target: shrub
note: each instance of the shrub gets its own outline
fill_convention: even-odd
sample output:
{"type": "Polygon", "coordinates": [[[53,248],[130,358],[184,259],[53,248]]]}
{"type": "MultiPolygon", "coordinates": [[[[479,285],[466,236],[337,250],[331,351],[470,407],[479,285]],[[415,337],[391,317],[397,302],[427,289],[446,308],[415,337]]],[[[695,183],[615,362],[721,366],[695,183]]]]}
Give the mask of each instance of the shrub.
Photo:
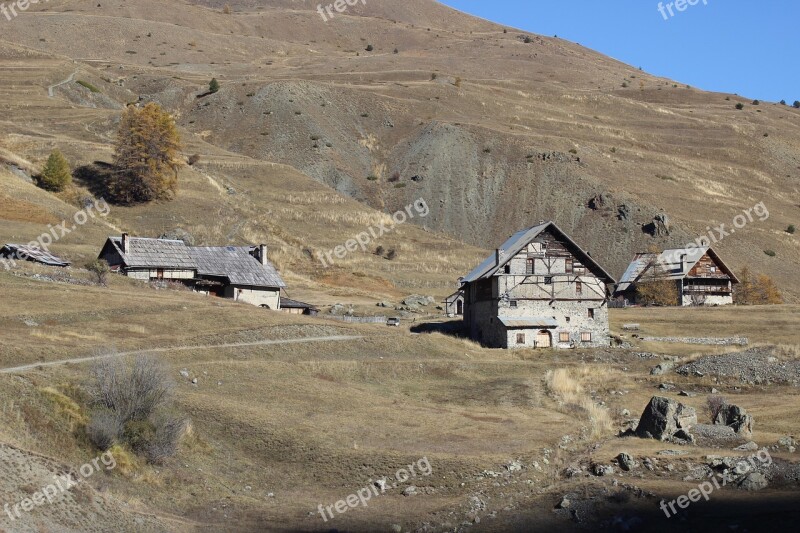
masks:
{"type": "Polygon", "coordinates": [[[89,262],[84,266],[96,279],[97,283],[106,287],[107,281],[107,277],[111,270],[109,265],[105,259],[97,259],[89,262]]]}
{"type": "Polygon", "coordinates": [[[796,101],[793,103],[793,107],[799,109],[800,109],[800,101],[796,101]]]}
{"type": "Polygon", "coordinates": [[[436,73],[432,73],[431,76],[431,81],[436,80],[438,76],[436,73]]]}
{"type": "Polygon", "coordinates": [[[230,15],[232,11],[231,7],[229,4],[225,4],[222,11],[224,13],[222,14],[230,15]]]}
{"type": "Polygon", "coordinates": [[[789,225],[786,230],[786,232],[790,234],[794,234],[796,230],[795,226],[793,225],[789,225]]]}
{"type": "Polygon", "coordinates": [[[773,250],[764,250],[764,252],[767,256],[771,257],[775,257],[777,255],[775,251],[773,250]]]}
{"type": "Polygon", "coordinates": [[[399,52],[398,48],[395,48],[393,51],[394,54],[398,54],[399,52]]]}
{"type": "Polygon", "coordinates": [[[399,171],[395,171],[388,179],[389,183],[394,183],[400,180],[401,176],[400,172],[399,171]]]}
{"type": "Polygon", "coordinates": [[[186,426],[184,419],[166,413],[171,404],[174,384],[169,377],[168,370],[157,359],[139,356],[131,366],[118,359],[106,359],[97,364],[92,371],[93,381],[88,390],[91,403],[95,410],[87,427],[87,434],[92,443],[103,450],[117,444],[123,443],[136,453],[145,456],[150,463],[157,463],[174,454],[186,426]]]}
{"type": "Polygon", "coordinates": [[[385,250],[383,246],[377,246],[375,250],[375,255],[382,256],[385,252],[385,250]]]}
{"type": "Polygon", "coordinates": [[[735,107],[738,110],[740,110],[744,109],[744,104],[742,103],[737,103],[735,107]]]}
{"type": "Polygon", "coordinates": [[[41,173],[38,177],[38,182],[39,186],[47,190],[58,192],[63,191],[72,181],[72,176],[69,164],[65,157],[60,151],[56,149],[50,155],[41,173]]]}
{"type": "Polygon", "coordinates": [[[213,77],[209,84],[209,92],[213,94],[218,92],[220,89],[220,85],[217,79],[213,77]]]}
{"type": "Polygon", "coordinates": [[[395,249],[391,249],[387,252],[386,257],[386,259],[390,260],[394,260],[397,256],[397,253],[395,249]]]}
{"type": "Polygon", "coordinates": [[[526,35],[523,40],[525,42],[523,43],[529,44],[533,42],[533,39],[529,36],[526,35]]]}
{"type": "Polygon", "coordinates": [[[374,46],[371,44],[369,44],[366,48],[365,50],[369,52],[372,52],[374,50],[374,46]]]}
{"type": "Polygon", "coordinates": [[[108,359],[100,361],[92,371],[94,381],[89,390],[90,397],[94,405],[117,414],[123,427],[130,421],[147,419],[170,401],[174,385],[166,369],[159,360],[139,355],[130,366],[118,359],[108,359]]]}
{"type": "Polygon", "coordinates": [[[577,149],[573,149],[575,148],[571,149],[570,148],[569,153],[570,153],[574,155],[576,155],[578,153],[577,149]]]}
{"type": "Polygon", "coordinates": [[[405,183],[396,183],[394,186],[394,188],[404,188],[408,185],[405,183]]]}
{"type": "Polygon", "coordinates": [[[188,158],[188,165],[192,166],[195,164],[200,160],[201,156],[198,154],[194,154],[188,158]]]}
{"type": "Polygon", "coordinates": [[[723,408],[727,406],[727,402],[725,398],[721,396],[715,395],[710,395],[707,399],[707,407],[710,418],[712,423],[715,421],[718,415],[722,410],[723,408]]]}
{"type": "Polygon", "coordinates": [[[734,286],[734,294],[733,292],[734,303],[738,305],[771,305],[783,303],[783,298],[774,281],[769,276],[763,275],[757,275],[753,280],[753,275],[748,267],[744,267],[738,276],[740,283],[734,286]]]}
{"type": "Polygon", "coordinates": [[[83,80],[77,80],[77,83],[82,86],[91,91],[89,92],[96,93],[100,93],[101,91],[97,87],[90,83],[83,80]]]}
{"type": "Polygon", "coordinates": [[[780,103],[780,105],[784,105],[784,106],[786,105],[786,101],[785,100],[781,100],[780,103]]]}
{"type": "Polygon", "coordinates": [[[626,81],[622,83],[622,87],[625,88],[629,87],[629,85],[626,81]]]}
{"type": "Polygon", "coordinates": [[[752,103],[752,105],[760,105],[760,101],[756,99],[752,103]]]}
{"type": "Polygon", "coordinates": [[[455,80],[454,84],[455,86],[460,88],[462,83],[462,79],[461,77],[457,77],[455,80]]]}
{"type": "Polygon", "coordinates": [[[105,451],[117,444],[122,434],[122,427],[118,416],[113,411],[100,410],[102,411],[95,412],[86,428],[87,436],[90,442],[100,450],[105,451]]]}
{"type": "Polygon", "coordinates": [[[483,153],[490,154],[492,153],[492,149],[488,147],[483,149],[483,153]]]}
{"type": "Polygon", "coordinates": [[[377,181],[378,179],[378,177],[373,175],[369,175],[368,177],[367,175],[367,180],[372,181],[377,181]]]}

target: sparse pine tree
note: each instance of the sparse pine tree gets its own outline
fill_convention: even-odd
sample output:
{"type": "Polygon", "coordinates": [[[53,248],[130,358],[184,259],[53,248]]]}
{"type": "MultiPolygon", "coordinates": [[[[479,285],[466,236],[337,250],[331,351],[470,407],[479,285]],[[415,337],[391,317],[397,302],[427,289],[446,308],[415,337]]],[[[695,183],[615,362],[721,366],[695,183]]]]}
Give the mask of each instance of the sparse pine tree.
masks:
{"type": "Polygon", "coordinates": [[[179,156],[180,147],[180,138],[172,116],[155,103],[150,103],[142,108],[128,107],[121,118],[115,150],[114,162],[116,170],[109,188],[118,201],[125,203],[147,202],[154,200],[171,199],[177,191],[178,171],[183,161],[179,156]]]}
{"type": "Polygon", "coordinates": [[[752,305],[754,301],[754,288],[751,271],[746,265],[741,271],[738,277],[740,282],[739,284],[734,286],[734,303],[738,305],[752,305]]]}
{"type": "Polygon", "coordinates": [[[213,77],[209,84],[209,92],[213,94],[213,93],[217,93],[220,89],[220,85],[217,79],[213,77]]]}
{"type": "Polygon", "coordinates": [[[43,188],[52,191],[59,192],[65,189],[72,181],[72,176],[69,164],[64,155],[56,148],[50,155],[38,179],[39,185],[43,188]]]}

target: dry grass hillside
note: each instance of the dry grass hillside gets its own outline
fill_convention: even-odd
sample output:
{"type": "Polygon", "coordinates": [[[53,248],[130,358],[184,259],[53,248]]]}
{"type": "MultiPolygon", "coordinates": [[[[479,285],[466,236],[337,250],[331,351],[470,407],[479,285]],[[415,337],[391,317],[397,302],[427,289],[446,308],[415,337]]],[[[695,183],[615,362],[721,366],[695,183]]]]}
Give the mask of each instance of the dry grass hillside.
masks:
{"type": "MultiPolygon", "coordinates": [[[[735,215],[763,200],[771,215],[767,221],[755,221],[719,243],[720,254],[738,268],[745,264],[772,275],[793,299],[799,293],[789,265],[800,260],[797,238],[783,231],[797,220],[800,111],[776,104],[698,90],[636,69],[564,40],[527,34],[460,14],[432,1],[399,2],[372,0],[324,23],[313,2],[196,1],[182,2],[74,0],[35,6],[6,25],[0,43],[3,152],[39,167],[49,150],[58,145],[78,164],[108,159],[120,107],[138,99],[158,101],[177,115],[189,153],[201,153],[201,166],[183,175],[184,193],[173,205],[134,209],[119,215],[126,228],[143,234],[180,225],[205,239],[255,239],[268,228],[233,228],[224,217],[251,219],[253,209],[263,214],[267,224],[284,225],[267,195],[291,194],[292,187],[319,192],[315,201],[281,202],[309,225],[331,189],[307,183],[308,177],[377,210],[389,213],[421,197],[430,204],[431,215],[414,222],[482,248],[491,248],[516,229],[543,219],[554,219],[619,276],[635,251],[683,243],[724,222],[730,228],[735,215]],[[672,223],[672,235],[653,238],[641,228],[663,211],[672,223]],[[210,212],[202,202],[215,204],[215,222],[193,219],[186,213],[210,212]],[[219,93],[201,97],[213,75],[222,82],[219,93]],[[586,207],[590,199],[600,193],[611,196],[597,209],[586,207]],[[228,185],[244,193],[221,201],[228,185]],[[617,216],[620,205],[628,206],[625,217],[617,216]]],[[[296,243],[273,232],[272,237],[294,270],[308,274],[314,267],[296,243]]],[[[345,228],[316,242],[300,233],[293,236],[312,249],[344,241],[345,228]]],[[[335,217],[361,211],[356,204],[331,196],[335,217]]],[[[475,251],[449,260],[465,260],[447,272],[450,279],[464,273],[477,255],[475,251]]],[[[444,289],[441,276],[430,283],[444,289]]],[[[440,258],[426,255],[428,265],[440,258]]]]}

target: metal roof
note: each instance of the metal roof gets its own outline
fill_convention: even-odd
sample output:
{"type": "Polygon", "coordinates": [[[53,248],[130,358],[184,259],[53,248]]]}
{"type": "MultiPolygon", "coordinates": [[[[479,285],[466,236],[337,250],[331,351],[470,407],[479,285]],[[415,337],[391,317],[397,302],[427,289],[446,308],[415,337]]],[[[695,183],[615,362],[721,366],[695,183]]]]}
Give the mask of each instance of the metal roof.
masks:
{"type": "Polygon", "coordinates": [[[678,248],[665,250],[660,253],[637,253],[621,278],[617,291],[626,291],[632,283],[638,281],[641,277],[653,264],[657,265],[657,279],[662,280],[673,280],[685,278],[694,267],[707,253],[730,278],[735,283],[739,283],[738,279],[713,249],[707,246],[702,247],[678,248]]]}
{"type": "Polygon", "coordinates": [[[64,260],[48,252],[37,247],[30,247],[25,245],[13,244],[9,243],[0,248],[0,256],[14,259],[31,261],[51,266],[65,267],[70,265],[70,262],[64,260]]]}
{"type": "Polygon", "coordinates": [[[180,240],[156,239],[150,238],[128,237],[128,253],[122,253],[121,237],[110,237],[109,239],[121,255],[123,261],[128,268],[161,268],[195,270],[198,266],[189,253],[186,244],[180,240]]]}
{"type": "Polygon", "coordinates": [[[231,284],[262,287],[284,288],[286,285],[275,268],[268,260],[265,266],[251,254],[253,247],[193,247],[187,248],[189,254],[196,265],[198,276],[211,276],[227,278],[231,284]]]}
{"type": "Polygon", "coordinates": [[[489,256],[463,279],[464,284],[491,277],[501,268],[541,233],[547,229],[551,229],[567,243],[572,247],[574,253],[584,265],[609,283],[615,283],[614,278],[604,269],[585,251],[581,248],[552,221],[548,221],[517,232],[504,242],[499,248],[503,254],[499,265],[494,253],[489,256]]]}
{"type": "Polygon", "coordinates": [[[545,317],[497,317],[503,325],[508,328],[554,328],[558,327],[558,323],[556,319],[545,317]]]}

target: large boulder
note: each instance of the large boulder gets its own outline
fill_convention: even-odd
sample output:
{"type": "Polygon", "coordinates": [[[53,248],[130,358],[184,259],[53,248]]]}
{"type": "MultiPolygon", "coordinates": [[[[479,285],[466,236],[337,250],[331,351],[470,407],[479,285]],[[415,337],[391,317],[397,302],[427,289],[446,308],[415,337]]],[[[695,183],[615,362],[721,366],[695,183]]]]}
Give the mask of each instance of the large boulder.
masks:
{"type": "Polygon", "coordinates": [[[725,405],[719,411],[714,420],[714,425],[720,425],[727,426],[733,429],[737,434],[743,438],[748,439],[752,438],[753,427],[754,423],[753,417],[746,412],[743,408],[735,405],[725,405]]]}
{"type": "Polygon", "coordinates": [[[663,441],[668,440],[680,430],[688,430],[697,423],[697,415],[695,409],[684,405],[668,398],[655,396],[651,400],[643,412],[635,432],[637,436],[644,438],[651,438],[663,441]]]}

